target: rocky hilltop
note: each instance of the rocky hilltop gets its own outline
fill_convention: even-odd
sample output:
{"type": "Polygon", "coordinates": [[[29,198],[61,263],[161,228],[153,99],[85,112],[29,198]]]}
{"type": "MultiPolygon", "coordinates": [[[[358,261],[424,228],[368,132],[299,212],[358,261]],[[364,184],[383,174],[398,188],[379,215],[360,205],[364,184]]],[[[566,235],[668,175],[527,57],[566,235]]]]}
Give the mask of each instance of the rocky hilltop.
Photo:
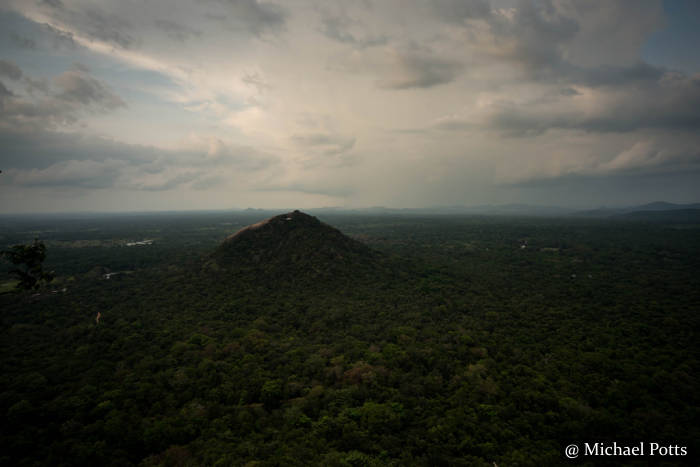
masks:
{"type": "Polygon", "coordinates": [[[322,222],[315,217],[296,210],[288,213],[279,215],[248,226],[227,237],[214,253],[214,258],[219,266],[227,268],[253,268],[261,272],[269,272],[276,276],[295,274],[313,276],[351,273],[354,265],[368,266],[376,260],[378,254],[360,242],[345,235],[335,228],[322,222]]]}

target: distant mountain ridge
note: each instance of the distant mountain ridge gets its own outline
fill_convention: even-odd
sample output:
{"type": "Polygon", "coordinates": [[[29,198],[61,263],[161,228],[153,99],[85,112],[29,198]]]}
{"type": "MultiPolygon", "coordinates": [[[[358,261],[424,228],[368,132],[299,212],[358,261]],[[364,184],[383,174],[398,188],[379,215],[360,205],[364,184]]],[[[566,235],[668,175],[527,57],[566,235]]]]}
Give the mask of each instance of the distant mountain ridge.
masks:
{"type": "Polygon", "coordinates": [[[661,211],[670,210],[693,209],[700,209],[700,203],[684,204],[676,204],[662,201],[658,201],[642,205],[632,209],[635,211],[661,211]]]}
{"type": "MultiPolygon", "coordinates": [[[[673,212],[688,211],[692,215],[692,211],[700,211],[700,203],[684,204],[678,204],[661,201],[658,201],[642,205],[617,208],[607,208],[603,207],[597,209],[580,211],[575,214],[576,216],[587,217],[612,217],[621,216],[629,218],[634,217],[643,217],[642,214],[633,214],[636,213],[646,213],[646,217],[654,217],[654,212],[673,212]]],[[[663,217],[670,220],[673,217],[671,213],[664,215],[659,215],[656,217],[663,217]]]]}
{"type": "Polygon", "coordinates": [[[691,210],[700,210],[700,203],[684,204],[678,204],[662,201],[656,201],[647,204],[623,207],[588,209],[584,210],[556,206],[532,205],[521,203],[516,203],[496,205],[486,205],[466,206],[462,205],[442,206],[423,208],[393,208],[381,206],[376,206],[367,208],[345,209],[336,207],[312,209],[308,211],[322,213],[340,213],[344,212],[361,214],[396,215],[463,215],[496,216],[552,217],[564,216],[587,217],[608,217],[627,214],[635,212],[672,211],[691,210]]]}
{"type": "Polygon", "coordinates": [[[672,209],[670,210],[661,210],[655,211],[651,210],[643,211],[637,211],[616,215],[612,217],[614,219],[650,222],[658,222],[678,224],[700,224],[700,209],[672,209]]]}
{"type": "Polygon", "coordinates": [[[468,206],[460,205],[425,207],[426,208],[394,208],[381,206],[377,206],[365,208],[345,209],[336,207],[332,208],[321,208],[309,209],[310,212],[327,213],[346,213],[389,215],[479,215],[514,216],[548,216],[567,215],[575,212],[575,209],[552,206],[542,206],[522,204],[505,204],[501,205],[488,205],[468,206]]]}

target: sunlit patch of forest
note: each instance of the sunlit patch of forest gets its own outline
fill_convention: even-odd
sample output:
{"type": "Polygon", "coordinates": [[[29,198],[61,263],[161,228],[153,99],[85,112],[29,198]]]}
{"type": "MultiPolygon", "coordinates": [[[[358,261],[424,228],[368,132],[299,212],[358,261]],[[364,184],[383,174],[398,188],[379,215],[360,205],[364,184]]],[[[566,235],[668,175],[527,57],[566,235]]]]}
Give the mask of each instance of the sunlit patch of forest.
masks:
{"type": "MultiPolygon", "coordinates": [[[[319,215],[320,219],[370,247],[377,256],[321,276],[285,271],[285,263],[272,262],[245,269],[214,263],[211,255],[226,236],[267,214],[215,213],[64,217],[0,217],[0,249],[39,238],[48,247],[44,268],[55,272],[55,279],[37,291],[13,292],[7,263],[0,272],[0,412],[2,416],[1,465],[335,465],[339,466],[410,465],[568,465],[563,449],[573,442],[655,442],[685,445],[692,454],[700,447],[699,361],[700,278],[700,225],[626,220],[339,214],[319,215]],[[127,247],[148,238],[152,243],[127,247]]],[[[665,459],[671,465],[694,461],[690,457],[665,459]]],[[[319,260],[309,266],[320,271],[328,266],[319,260]]]]}

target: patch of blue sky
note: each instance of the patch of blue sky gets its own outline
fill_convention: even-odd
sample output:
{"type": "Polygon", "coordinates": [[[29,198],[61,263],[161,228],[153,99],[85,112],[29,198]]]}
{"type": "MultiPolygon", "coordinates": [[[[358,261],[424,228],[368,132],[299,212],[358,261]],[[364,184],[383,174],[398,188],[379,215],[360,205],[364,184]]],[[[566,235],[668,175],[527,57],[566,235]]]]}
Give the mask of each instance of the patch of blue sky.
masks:
{"type": "Polygon", "coordinates": [[[166,101],[165,95],[178,93],[181,87],[169,77],[156,71],[123,67],[123,64],[111,63],[99,68],[91,69],[94,76],[108,83],[117,95],[127,102],[133,102],[156,103],[166,101]]]}
{"type": "Polygon", "coordinates": [[[0,9],[0,59],[11,61],[20,67],[24,73],[34,78],[51,78],[64,72],[76,64],[86,66],[92,75],[112,85],[117,82],[125,83],[119,87],[130,88],[140,87],[156,89],[173,90],[177,88],[177,84],[168,76],[160,72],[130,67],[116,57],[96,53],[72,41],[69,36],[61,36],[46,25],[34,22],[18,14],[0,9]]]}
{"type": "Polygon", "coordinates": [[[215,111],[207,109],[206,103],[185,104],[164,99],[161,95],[146,92],[133,88],[120,87],[114,88],[126,103],[126,107],[107,114],[97,115],[92,118],[92,126],[103,134],[129,144],[138,144],[148,146],[170,147],[190,135],[199,134],[218,135],[236,138],[240,133],[230,126],[222,127],[220,116],[215,111]]]}
{"type": "Polygon", "coordinates": [[[15,63],[26,73],[34,77],[49,77],[61,73],[72,63],[80,60],[81,56],[84,52],[76,45],[67,40],[60,42],[45,26],[31,21],[15,13],[0,10],[0,58],[15,63]]]}
{"type": "Polygon", "coordinates": [[[700,2],[696,0],[664,0],[664,10],[666,17],[666,26],[652,35],[642,48],[642,58],[652,64],[691,74],[700,73],[700,2]]]}
{"type": "Polygon", "coordinates": [[[157,71],[151,70],[128,67],[119,63],[114,63],[108,67],[104,67],[106,72],[107,70],[114,81],[123,81],[127,83],[137,83],[146,88],[155,88],[175,90],[180,87],[172,78],[165,74],[157,71]]]}

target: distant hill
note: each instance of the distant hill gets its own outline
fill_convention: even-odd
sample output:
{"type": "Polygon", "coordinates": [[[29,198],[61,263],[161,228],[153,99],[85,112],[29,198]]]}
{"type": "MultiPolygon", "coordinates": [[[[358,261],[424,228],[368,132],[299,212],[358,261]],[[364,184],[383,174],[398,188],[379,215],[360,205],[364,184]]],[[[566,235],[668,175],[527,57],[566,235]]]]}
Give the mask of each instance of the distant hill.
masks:
{"type": "Polygon", "coordinates": [[[670,209],[666,210],[641,210],[617,215],[612,217],[619,219],[624,219],[651,222],[682,223],[700,223],[700,209],[670,209]]]}
{"type": "Polygon", "coordinates": [[[339,213],[344,212],[356,214],[397,215],[446,215],[509,216],[548,217],[571,214],[576,211],[574,209],[551,206],[542,206],[522,204],[505,204],[501,205],[489,205],[467,206],[460,205],[427,207],[423,208],[394,208],[379,206],[354,209],[332,208],[319,208],[309,210],[316,213],[339,213]]]}
{"type": "MultiPolygon", "coordinates": [[[[601,207],[597,209],[581,211],[574,214],[575,216],[586,217],[601,217],[626,216],[630,218],[639,217],[645,217],[641,214],[633,214],[633,213],[656,212],[668,212],[690,210],[696,210],[700,209],[700,203],[686,204],[676,204],[662,201],[658,201],[642,205],[616,208],[601,207]]],[[[673,215],[664,216],[670,219],[673,215]]],[[[659,215],[651,215],[660,219],[659,215]]]]}
{"type": "Polygon", "coordinates": [[[686,204],[676,204],[662,201],[658,201],[635,207],[631,208],[627,208],[631,211],[670,211],[679,210],[696,209],[700,209],[700,203],[686,204]]]}
{"type": "Polygon", "coordinates": [[[621,208],[612,208],[603,207],[595,209],[584,210],[573,213],[572,215],[576,217],[584,217],[599,218],[608,217],[624,213],[625,211],[621,208]]]}
{"type": "Polygon", "coordinates": [[[303,279],[352,275],[362,269],[370,268],[380,258],[379,254],[360,242],[345,235],[335,228],[322,222],[315,217],[298,211],[278,215],[243,228],[225,239],[212,255],[218,267],[243,271],[251,271],[258,275],[271,276],[278,278],[303,279]]]}
{"type": "Polygon", "coordinates": [[[552,206],[542,206],[523,204],[506,204],[502,205],[486,205],[469,207],[465,208],[465,212],[474,214],[485,215],[516,216],[532,216],[536,217],[541,216],[546,217],[570,214],[574,210],[567,208],[552,206]]]}

